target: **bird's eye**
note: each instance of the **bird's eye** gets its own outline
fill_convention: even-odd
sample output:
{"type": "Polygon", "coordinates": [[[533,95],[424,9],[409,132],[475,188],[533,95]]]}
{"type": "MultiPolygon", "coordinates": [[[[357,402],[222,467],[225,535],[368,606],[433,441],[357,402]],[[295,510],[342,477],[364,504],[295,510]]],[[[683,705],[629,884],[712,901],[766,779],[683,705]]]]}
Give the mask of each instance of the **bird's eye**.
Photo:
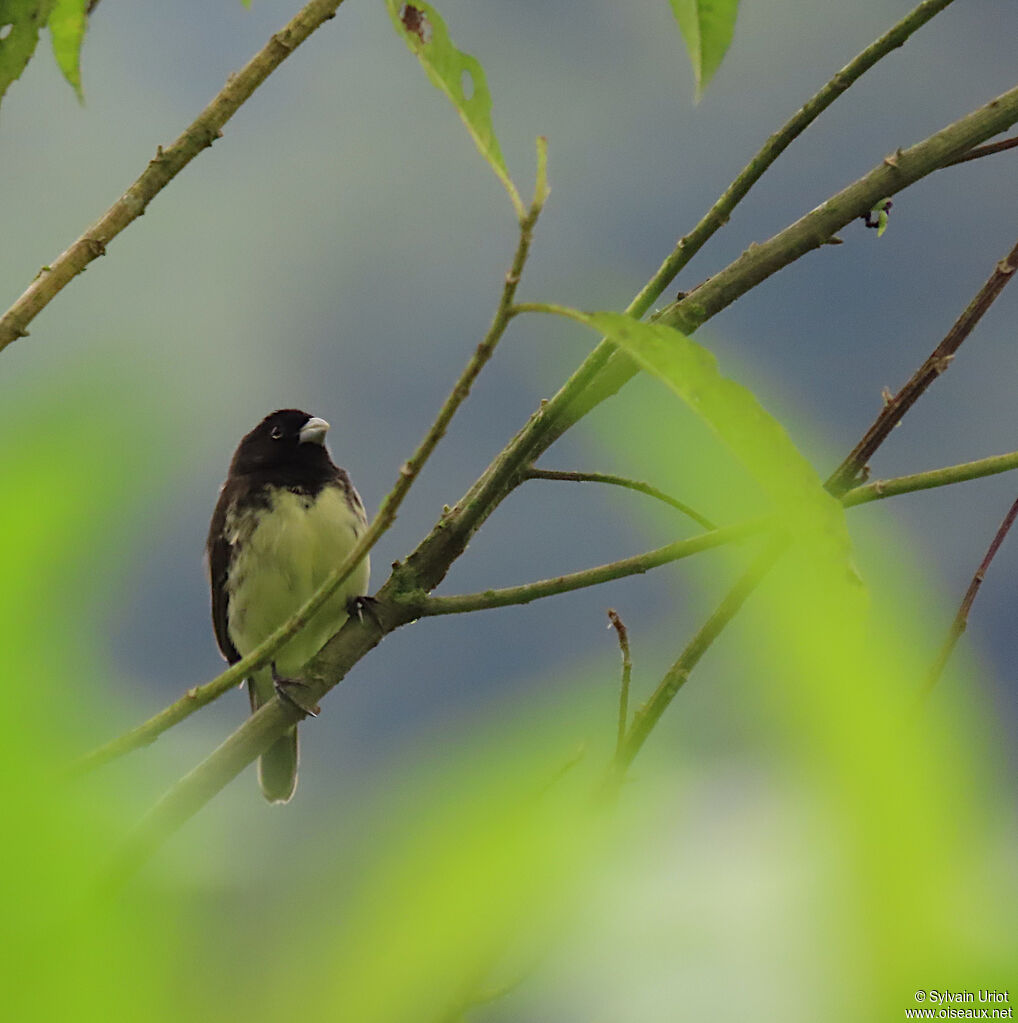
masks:
{"type": "Polygon", "coordinates": [[[272,439],[278,440],[282,437],[284,432],[282,427],[278,426],[274,426],[271,431],[271,435],[272,439]]]}

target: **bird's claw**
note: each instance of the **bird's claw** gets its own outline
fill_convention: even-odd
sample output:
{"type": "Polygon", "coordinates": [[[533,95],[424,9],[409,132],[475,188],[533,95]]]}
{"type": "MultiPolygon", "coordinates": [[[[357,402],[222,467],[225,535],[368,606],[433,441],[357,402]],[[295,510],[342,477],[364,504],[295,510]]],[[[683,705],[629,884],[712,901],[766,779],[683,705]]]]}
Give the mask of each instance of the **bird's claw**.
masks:
{"type": "Polygon", "coordinates": [[[320,712],[320,706],[308,707],[297,700],[288,690],[291,687],[301,686],[307,688],[309,684],[302,679],[282,676],[278,673],[275,662],[271,663],[271,675],[275,692],[280,699],[288,703],[302,714],[306,716],[317,717],[320,712]]]}
{"type": "Polygon", "coordinates": [[[358,595],[350,598],[347,604],[347,610],[349,618],[356,618],[358,622],[363,622],[366,615],[377,627],[382,628],[381,623],[377,612],[378,602],[376,598],[365,595],[358,595]]]}

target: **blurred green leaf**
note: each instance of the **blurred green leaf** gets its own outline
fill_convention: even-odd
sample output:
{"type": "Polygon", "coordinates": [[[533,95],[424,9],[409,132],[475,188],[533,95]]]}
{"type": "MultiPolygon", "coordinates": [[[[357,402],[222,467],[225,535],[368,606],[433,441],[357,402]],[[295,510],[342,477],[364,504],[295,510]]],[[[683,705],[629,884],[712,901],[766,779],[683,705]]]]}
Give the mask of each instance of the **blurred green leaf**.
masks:
{"type": "MultiPolygon", "coordinates": [[[[913,992],[937,986],[929,977],[953,976],[952,989],[1006,988],[1018,951],[1013,924],[1017,894],[1006,863],[1013,862],[1014,836],[1001,825],[1014,792],[1002,779],[976,685],[918,707],[916,697],[937,641],[922,616],[930,583],[918,575],[901,575],[896,547],[907,548],[907,537],[890,538],[867,583],[882,595],[878,614],[870,611],[822,502],[804,498],[799,509],[788,507],[801,524],[796,543],[752,597],[671,709],[635,766],[642,778],[683,758],[682,748],[703,730],[735,732],[749,748],[711,750],[676,841],[656,855],[676,857],[648,883],[674,898],[667,913],[650,906],[626,924],[637,936],[655,921],[655,941],[639,944],[612,968],[629,977],[615,1004],[636,988],[659,983],[658,999],[681,999],[688,1018],[823,1019],[836,1023],[889,1018],[916,1004],[913,992]],[[710,980],[734,960],[767,983],[750,985],[748,998],[711,991],[710,980]],[[673,961],[690,964],[671,986],[642,961],[664,948],[682,951],[673,961]],[[682,920],[691,915],[699,922],[697,935],[682,920]]],[[[728,435],[749,475],[762,486],[773,472],[772,497],[802,474],[791,440],[738,438],[741,428],[774,432],[734,391],[714,381],[713,358],[666,334],[656,337],[596,313],[589,325],[609,335],[710,419],[716,436],[728,435]],[[725,405],[743,425],[717,426],[725,405]]],[[[638,450],[642,475],[664,474],[684,444],[697,441],[657,410],[627,409],[623,400],[602,435],[626,461],[638,450]]],[[[695,499],[716,467],[684,459],[683,494],[695,499]]],[[[713,555],[700,579],[730,570],[713,555]]],[[[670,648],[676,643],[669,615],[659,641],[670,648]]],[[[743,567],[747,552],[730,549],[724,559],[743,567]]],[[[607,971],[603,962],[590,968],[594,982],[607,971]]],[[[604,919],[586,924],[595,933],[605,928],[604,919]]],[[[850,525],[865,528],[865,517],[851,517],[850,525]]]]}
{"type": "Polygon", "coordinates": [[[473,138],[478,149],[507,190],[519,218],[525,216],[525,207],[506,167],[491,119],[491,99],[482,66],[476,58],[458,50],[451,41],[446,25],[436,10],[426,2],[402,3],[398,0],[385,0],[394,25],[412,52],[416,54],[433,84],[448,96],[473,138]]]}
{"type": "Polygon", "coordinates": [[[175,926],[170,912],[157,932],[149,919],[167,912],[159,897],[118,903],[102,899],[97,883],[114,837],[126,826],[122,810],[100,782],[79,788],[62,775],[66,765],[89,740],[95,722],[118,717],[106,678],[105,637],[100,629],[109,589],[130,550],[124,529],[147,496],[138,471],[157,450],[144,424],[153,424],[152,413],[139,396],[137,406],[111,380],[112,374],[77,366],[77,371],[7,395],[0,438],[0,551],[4,582],[0,590],[0,641],[6,678],[4,735],[0,747],[0,787],[6,838],[0,845],[0,875],[18,880],[5,886],[0,929],[0,978],[5,1016],[22,1021],[111,1021],[171,1019],[153,996],[164,989],[166,967],[151,958],[158,946],[173,960],[175,926]]]}
{"type": "Polygon", "coordinates": [[[83,99],[80,70],[80,52],[87,25],[86,9],[88,0],[54,0],[48,24],[50,30],[53,50],[57,63],[67,80],[74,89],[79,99],[83,99]]]}
{"type": "Polygon", "coordinates": [[[694,72],[696,84],[696,97],[700,98],[719,66],[731,42],[737,17],[739,0],[670,0],[672,10],[683,36],[694,72]]]}
{"type": "Polygon", "coordinates": [[[666,384],[707,425],[740,462],[796,535],[807,532],[822,540],[832,558],[847,569],[850,546],[841,505],[826,493],[814,468],[793,443],[782,425],[762,407],[751,391],[720,373],[714,354],[673,328],[660,324],[642,322],[624,314],[609,312],[590,313],[559,309],[564,314],[607,336],[628,353],[642,368],[666,384]]]}
{"type": "Polygon", "coordinates": [[[54,0],[0,0],[0,100],[10,85],[19,77],[33,54],[37,44],[39,32],[49,15],[54,0]]]}

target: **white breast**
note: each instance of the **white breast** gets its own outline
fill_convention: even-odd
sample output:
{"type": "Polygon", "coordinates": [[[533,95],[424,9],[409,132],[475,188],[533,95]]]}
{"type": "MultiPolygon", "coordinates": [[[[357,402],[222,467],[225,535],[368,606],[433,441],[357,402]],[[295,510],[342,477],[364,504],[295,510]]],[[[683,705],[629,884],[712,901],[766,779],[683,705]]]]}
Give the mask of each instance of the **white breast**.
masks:
{"type": "MultiPolygon", "coordinates": [[[[348,554],[365,525],[361,517],[348,504],[342,491],[335,487],[324,488],[315,500],[283,489],[275,494],[270,508],[227,519],[227,533],[235,549],[227,583],[229,599],[228,629],[231,640],[240,654],[245,656],[301,607],[348,554]]],[[[293,676],[345,622],[348,599],[366,593],[370,565],[367,558],[301,633],[283,647],[275,659],[280,674],[293,676]]]]}

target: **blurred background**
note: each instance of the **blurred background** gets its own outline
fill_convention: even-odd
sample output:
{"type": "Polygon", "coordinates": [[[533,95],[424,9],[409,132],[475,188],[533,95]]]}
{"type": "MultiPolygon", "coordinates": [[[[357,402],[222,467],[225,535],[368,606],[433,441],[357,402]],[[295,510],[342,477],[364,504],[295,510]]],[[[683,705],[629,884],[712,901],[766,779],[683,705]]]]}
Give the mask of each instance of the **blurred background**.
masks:
{"type": "MultiPolygon", "coordinates": [[[[0,354],[0,428],[11,677],[28,674],[47,703],[17,700],[18,713],[56,725],[52,760],[84,751],[147,717],[223,667],[212,636],[202,552],[209,517],[236,441],[271,409],[296,405],[331,421],[330,448],[375,510],[488,324],[516,241],[512,209],[454,113],[394,33],[382,2],[350,1],[270,78],[205,152],[32,324],[31,335],[0,354]]],[[[733,576],[726,558],[708,554],[649,575],[523,607],[423,622],[392,635],[335,690],[321,719],[304,727],[300,792],[284,811],[264,808],[249,770],[163,851],[147,877],[174,941],[201,950],[242,989],[245,967],[235,941],[300,902],[293,878],[321,869],[341,893],[358,889],[377,826],[364,819],[421,756],[456,776],[462,752],[500,716],[527,732],[528,713],[552,721],[549,764],[613,725],[618,653],[604,610],[615,606],[631,630],[637,700],[648,692],[733,576]]],[[[622,308],[776,126],[912,5],[905,2],[743,3],[731,52],[698,106],[683,44],[664,0],[637,4],[446,0],[440,6],[455,42],[485,66],[502,150],[521,193],[531,194],[534,135],[548,136],[551,192],[519,296],[589,308],[622,308]]],[[[616,991],[608,979],[617,949],[586,950],[536,988],[525,1017],[550,1021],[817,1018],[824,985],[788,993],[816,939],[796,928],[830,880],[792,869],[817,820],[797,816],[799,780],[762,767],[787,723],[760,694],[752,657],[734,643],[713,650],[650,742],[643,854],[652,863],[623,897],[633,936],[659,917],[664,939],[685,949],[682,971],[642,956],[647,975],[616,991]],[[716,1002],[719,985],[734,973],[761,981],[741,1004],[716,1002]],[[657,879],[677,865],[689,882],[662,899],[657,879]],[[658,982],[681,985],[682,1012],[658,982]],[[779,924],[799,942],[767,942],[779,924]],[[671,934],[664,919],[704,924],[671,934]]],[[[729,375],[750,386],[825,476],[947,330],[1016,237],[1014,157],[1007,154],[937,173],[898,197],[884,237],[859,225],[758,288],[698,333],[729,375]]],[[[57,73],[46,39],[0,108],[0,302],[4,307],[133,181],[160,144],[169,143],[298,5],[101,2],[83,45],[84,106],[57,73]]],[[[671,290],[688,289],[876,164],[1014,85],[1018,7],[972,0],[951,7],[859,82],[792,147],[671,290]]],[[[1015,476],[1005,475],[851,511],[858,565],[879,608],[929,661],[1015,490],[1015,476]]],[[[513,584],[622,557],[696,531],[639,496],[594,486],[532,482],[504,503],[442,586],[449,593],[513,584]]],[[[517,320],[374,557],[377,585],[593,345],[580,328],[531,316],[517,320]]],[[[875,477],[895,476],[1016,449],[1014,295],[1005,291],[950,367],[871,463],[875,477]]],[[[541,464],[648,477],[713,518],[732,513],[708,437],[653,381],[637,379],[551,450],[541,464]]],[[[979,792],[1013,793],[1018,712],[1014,612],[1018,546],[1012,538],[996,560],[935,702],[981,748],[979,792]]],[[[117,831],[241,723],[248,701],[231,694],[103,775],[117,831]]],[[[1002,863],[1015,836],[1010,798],[993,805],[1002,863]]],[[[519,1009],[492,1003],[475,1018],[511,1021],[519,1009]]]]}

